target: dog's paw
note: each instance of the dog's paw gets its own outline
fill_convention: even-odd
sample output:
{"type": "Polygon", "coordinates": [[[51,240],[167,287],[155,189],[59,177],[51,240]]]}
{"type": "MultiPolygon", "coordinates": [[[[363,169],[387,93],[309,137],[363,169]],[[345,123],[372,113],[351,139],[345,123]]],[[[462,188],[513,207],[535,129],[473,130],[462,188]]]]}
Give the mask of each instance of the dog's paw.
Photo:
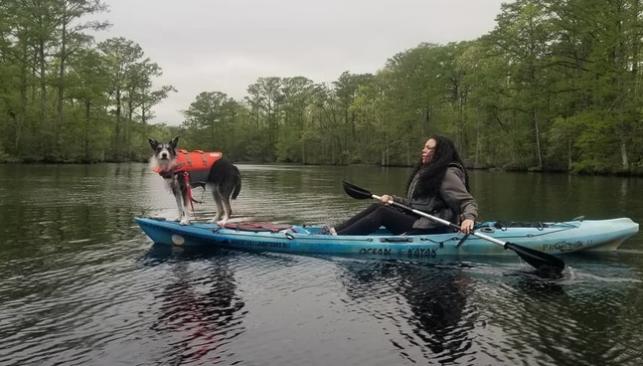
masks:
{"type": "Polygon", "coordinates": [[[181,225],[189,225],[190,223],[189,219],[185,218],[184,218],[178,223],[181,225]]]}

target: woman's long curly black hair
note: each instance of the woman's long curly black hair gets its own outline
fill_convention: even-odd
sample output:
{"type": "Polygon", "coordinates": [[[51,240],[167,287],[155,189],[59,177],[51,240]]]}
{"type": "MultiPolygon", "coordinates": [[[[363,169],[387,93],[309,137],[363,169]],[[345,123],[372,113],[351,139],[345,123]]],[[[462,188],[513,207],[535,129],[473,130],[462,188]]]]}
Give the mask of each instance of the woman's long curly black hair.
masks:
{"type": "Polygon", "coordinates": [[[437,194],[447,170],[450,164],[455,163],[459,164],[463,169],[465,176],[465,188],[469,190],[468,176],[467,172],[454,144],[449,138],[439,135],[433,135],[426,140],[433,139],[436,141],[436,149],[430,163],[424,165],[421,160],[411,174],[407,183],[407,193],[413,178],[416,174],[420,174],[420,181],[422,184],[417,184],[413,193],[413,198],[431,196],[437,194]]]}

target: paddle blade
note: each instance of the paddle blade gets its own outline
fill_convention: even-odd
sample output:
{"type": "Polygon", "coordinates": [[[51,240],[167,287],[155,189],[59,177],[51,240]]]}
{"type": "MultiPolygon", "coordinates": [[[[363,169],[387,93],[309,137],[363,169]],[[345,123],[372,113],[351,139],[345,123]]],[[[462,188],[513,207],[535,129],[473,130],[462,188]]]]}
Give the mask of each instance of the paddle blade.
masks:
{"type": "Polygon", "coordinates": [[[508,242],[504,244],[506,249],[510,249],[517,253],[521,258],[534,267],[540,272],[550,274],[560,275],[565,266],[564,261],[550,254],[521,246],[513,243],[508,242]]]}
{"type": "Polygon", "coordinates": [[[357,186],[346,181],[343,181],[343,187],[345,192],[351,197],[357,199],[367,199],[372,198],[372,193],[365,189],[357,186]]]}

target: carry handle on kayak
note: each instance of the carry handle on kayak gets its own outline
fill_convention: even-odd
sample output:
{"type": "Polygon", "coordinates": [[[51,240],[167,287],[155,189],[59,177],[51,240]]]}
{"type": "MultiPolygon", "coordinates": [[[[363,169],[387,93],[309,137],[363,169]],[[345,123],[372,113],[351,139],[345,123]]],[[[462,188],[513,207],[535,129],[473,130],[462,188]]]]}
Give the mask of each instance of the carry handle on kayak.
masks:
{"type": "MultiPolygon", "coordinates": [[[[565,266],[564,261],[550,254],[524,247],[514,243],[502,241],[474,230],[471,234],[475,236],[501,246],[506,249],[510,249],[520,256],[525,261],[543,273],[560,275],[565,266]]],[[[343,187],[346,193],[351,197],[358,199],[366,199],[371,198],[379,200],[381,197],[376,195],[365,189],[345,181],[343,181],[343,187]]],[[[446,220],[412,208],[394,201],[390,201],[390,204],[431,220],[460,231],[460,227],[446,220]]]]}

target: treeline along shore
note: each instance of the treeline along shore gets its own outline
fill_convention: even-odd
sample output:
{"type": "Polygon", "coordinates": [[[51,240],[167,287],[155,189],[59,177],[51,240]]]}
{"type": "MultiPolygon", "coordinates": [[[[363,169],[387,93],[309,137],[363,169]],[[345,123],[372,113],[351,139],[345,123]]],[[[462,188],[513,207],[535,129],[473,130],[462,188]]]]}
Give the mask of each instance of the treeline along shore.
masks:
{"type": "Polygon", "coordinates": [[[153,108],[176,90],[170,85],[155,88],[152,82],[162,74],[162,67],[147,57],[137,42],[119,37],[96,42],[92,35],[110,25],[106,22],[88,21],[107,9],[100,0],[3,0],[0,7],[0,162],[98,162],[145,161],[149,156],[148,135],[162,140],[181,135],[181,146],[189,149],[218,150],[236,162],[279,162],[303,164],[353,164],[414,165],[425,137],[438,132],[453,138],[468,165],[478,168],[634,175],[643,175],[643,124],[641,120],[641,45],[643,24],[641,0],[521,0],[503,5],[493,30],[475,40],[441,44],[424,43],[391,56],[374,74],[343,73],[332,83],[318,83],[304,76],[282,77],[261,76],[248,88],[246,97],[236,100],[222,91],[202,91],[184,111],[185,119],[179,127],[153,122],[153,108]]]}

